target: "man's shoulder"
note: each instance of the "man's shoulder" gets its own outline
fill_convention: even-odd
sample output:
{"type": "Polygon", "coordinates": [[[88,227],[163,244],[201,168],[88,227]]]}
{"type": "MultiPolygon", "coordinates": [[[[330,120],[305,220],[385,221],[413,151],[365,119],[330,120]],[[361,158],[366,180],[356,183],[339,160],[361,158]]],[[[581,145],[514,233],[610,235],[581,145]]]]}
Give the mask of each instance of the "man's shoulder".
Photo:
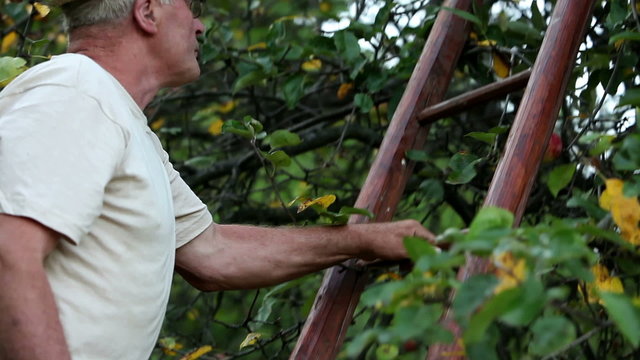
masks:
{"type": "Polygon", "coordinates": [[[86,56],[75,54],[62,54],[54,57],[29,69],[12,81],[4,91],[5,95],[8,93],[22,93],[36,87],[49,86],[74,88],[78,90],[84,88],[87,82],[95,81],[107,77],[106,71],[86,56]]]}
{"type": "Polygon", "coordinates": [[[134,107],[126,92],[116,79],[91,58],[83,55],[70,53],[52,57],[52,59],[32,67],[12,81],[0,94],[0,105],[5,104],[5,111],[34,104],[57,103],[55,104],[65,103],[67,108],[71,109],[82,104],[90,103],[112,120],[122,118],[124,110],[134,107]]]}

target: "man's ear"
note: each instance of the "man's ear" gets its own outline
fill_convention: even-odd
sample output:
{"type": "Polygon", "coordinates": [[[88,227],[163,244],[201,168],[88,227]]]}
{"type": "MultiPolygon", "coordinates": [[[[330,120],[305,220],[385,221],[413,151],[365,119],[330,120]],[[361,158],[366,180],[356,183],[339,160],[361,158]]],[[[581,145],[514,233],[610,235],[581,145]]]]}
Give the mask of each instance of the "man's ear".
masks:
{"type": "Polygon", "coordinates": [[[154,34],[158,31],[157,21],[155,12],[159,2],[155,0],[136,0],[134,3],[132,13],[133,11],[133,18],[134,22],[141,31],[149,35],[154,34]]]}

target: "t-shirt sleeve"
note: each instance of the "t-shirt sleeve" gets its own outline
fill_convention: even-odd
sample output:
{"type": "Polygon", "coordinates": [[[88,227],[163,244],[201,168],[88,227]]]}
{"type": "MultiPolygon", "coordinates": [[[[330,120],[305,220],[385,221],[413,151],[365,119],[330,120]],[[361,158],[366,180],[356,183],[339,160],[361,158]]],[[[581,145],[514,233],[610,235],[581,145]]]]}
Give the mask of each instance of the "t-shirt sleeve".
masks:
{"type": "Polygon", "coordinates": [[[124,153],[126,140],[123,130],[103,113],[95,100],[69,87],[47,85],[34,88],[22,94],[6,96],[0,99],[0,213],[31,218],[61,234],[77,245],[90,230],[94,221],[101,214],[105,187],[112,177],[124,153]]]}
{"type": "MultiPolygon", "coordinates": [[[[209,226],[213,223],[212,216],[206,206],[180,176],[179,172],[174,169],[166,152],[161,150],[161,155],[167,174],[170,184],[172,194],[175,218],[176,234],[176,248],[183,246],[199,235],[209,226]]],[[[160,140],[153,134],[156,144],[161,149],[160,140]]]]}

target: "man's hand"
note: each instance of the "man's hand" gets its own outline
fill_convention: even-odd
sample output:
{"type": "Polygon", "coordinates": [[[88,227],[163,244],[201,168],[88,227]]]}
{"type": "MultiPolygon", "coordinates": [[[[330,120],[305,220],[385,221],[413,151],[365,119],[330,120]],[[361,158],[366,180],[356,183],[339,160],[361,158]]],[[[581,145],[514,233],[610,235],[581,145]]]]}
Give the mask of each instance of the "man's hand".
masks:
{"type": "Polygon", "coordinates": [[[49,359],[58,360],[65,360],[70,358],[54,299],[44,269],[43,260],[56,246],[60,235],[34,221],[24,218],[0,214],[0,315],[0,359],[25,360],[49,359]]]}
{"type": "Polygon", "coordinates": [[[403,242],[403,238],[411,236],[420,237],[425,239],[425,241],[434,242],[436,237],[421,225],[417,220],[403,220],[402,221],[381,223],[355,224],[350,226],[358,226],[361,233],[361,249],[355,257],[364,260],[373,260],[377,259],[386,260],[400,260],[408,257],[403,242]]]}
{"type": "Polygon", "coordinates": [[[408,257],[402,243],[405,236],[418,236],[432,241],[433,235],[413,219],[389,223],[353,224],[339,226],[285,228],[273,228],[239,225],[212,225],[200,235],[190,242],[176,251],[176,267],[179,273],[194,286],[202,290],[208,291],[264,287],[290,280],[340,263],[351,258],[397,260],[408,257]]]}

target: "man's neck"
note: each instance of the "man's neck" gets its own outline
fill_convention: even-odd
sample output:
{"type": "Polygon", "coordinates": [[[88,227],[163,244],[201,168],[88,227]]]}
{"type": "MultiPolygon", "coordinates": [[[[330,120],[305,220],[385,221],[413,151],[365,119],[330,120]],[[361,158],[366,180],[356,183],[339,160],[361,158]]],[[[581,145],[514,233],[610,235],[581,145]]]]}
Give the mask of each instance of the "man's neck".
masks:
{"type": "Polygon", "coordinates": [[[141,60],[145,58],[145,49],[139,46],[135,40],[122,38],[110,31],[95,26],[76,30],[71,33],[71,41],[67,52],[85,55],[92,59],[117,79],[142,110],[152,101],[161,86],[157,80],[152,67],[149,63],[141,60]]]}

